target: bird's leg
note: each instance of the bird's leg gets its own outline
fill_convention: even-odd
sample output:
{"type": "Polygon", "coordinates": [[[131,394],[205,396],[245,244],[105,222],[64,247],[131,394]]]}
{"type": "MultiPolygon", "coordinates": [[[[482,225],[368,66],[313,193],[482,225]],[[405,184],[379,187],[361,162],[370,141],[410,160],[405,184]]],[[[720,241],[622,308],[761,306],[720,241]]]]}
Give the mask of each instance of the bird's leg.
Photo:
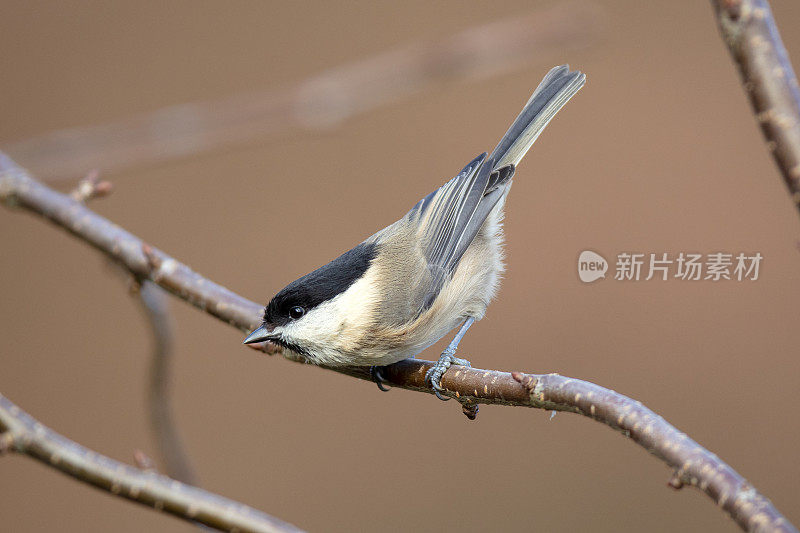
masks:
{"type": "Polygon", "coordinates": [[[465,359],[455,357],[455,353],[460,342],[469,328],[474,322],[474,318],[470,317],[465,320],[458,332],[448,346],[442,353],[436,364],[426,373],[425,380],[429,383],[437,397],[441,400],[446,401],[450,399],[440,394],[444,390],[441,384],[441,380],[444,374],[452,364],[468,367],[471,367],[470,362],[465,359]]]}
{"type": "Polygon", "coordinates": [[[370,375],[372,379],[377,385],[380,390],[384,392],[387,392],[391,389],[385,388],[384,383],[388,382],[387,381],[382,374],[383,366],[370,366],[370,375]]]}

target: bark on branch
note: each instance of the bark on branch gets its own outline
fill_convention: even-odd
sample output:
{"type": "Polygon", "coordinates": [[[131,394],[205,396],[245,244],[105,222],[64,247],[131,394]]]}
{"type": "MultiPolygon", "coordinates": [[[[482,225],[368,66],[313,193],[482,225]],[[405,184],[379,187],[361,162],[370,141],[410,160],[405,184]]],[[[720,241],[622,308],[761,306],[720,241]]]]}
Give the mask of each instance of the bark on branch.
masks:
{"type": "MultiPolygon", "coordinates": [[[[604,423],[627,436],[675,470],[669,484],[675,488],[690,484],[705,493],[746,531],[797,531],[764,496],[728,465],[637,401],[594,384],[553,374],[537,375],[455,367],[446,373],[442,381],[446,394],[460,402],[467,414],[474,414],[478,404],[497,404],[574,412],[604,423]]],[[[0,201],[44,217],[119,262],[137,277],[149,280],[202,310],[244,331],[251,329],[260,321],[262,307],[204,278],[165,253],[155,249],[68,196],[56,192],[32,178],[9,158],[0,152],[0,201]]],[[[423,378],[433,362],[419,360],[404,360],[387,368],[382,375],[395,387],[431,393],[423,378]]],[[[361,367],[337,367],[327,369],[361,379],[371,380],[369,370],[361,367]]],[[[80,480],[92,472],[72,472],[80,480]]]]}
{"type": "Polygon", "coordinates": [[[767,0],[710,0],[715,11],[720,32],[739,70],[743,84],[770,150],[789,190],[793,201],[800,210],[800,89],[767,0]]]}

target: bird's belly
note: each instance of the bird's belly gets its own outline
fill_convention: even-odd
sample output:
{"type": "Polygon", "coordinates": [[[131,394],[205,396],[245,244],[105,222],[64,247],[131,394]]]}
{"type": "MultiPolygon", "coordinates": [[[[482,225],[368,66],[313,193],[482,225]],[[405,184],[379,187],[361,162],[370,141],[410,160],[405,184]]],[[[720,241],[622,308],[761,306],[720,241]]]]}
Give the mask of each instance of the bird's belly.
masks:
{"type": "MultiPolygon", "coordinates": [[[[489,263],[484,261],[465,263],[471,270],[457,271],[428,310],[408,322],[396,326],[364,330],[357,348],[348,352],[349,364],[364,365],[385,365],[416,356],[440,340],[469,317],[479,320],[484,316],[488,304],[494,295],[502,268],[502,262],[493,254],[488,254],[493,260],[489,263]]],[[[436,359],[439,354],[433,354],[427,358],[436,359]]],[[[478,251],[482,254],[488,250],[483,249],[478,251]]]]}

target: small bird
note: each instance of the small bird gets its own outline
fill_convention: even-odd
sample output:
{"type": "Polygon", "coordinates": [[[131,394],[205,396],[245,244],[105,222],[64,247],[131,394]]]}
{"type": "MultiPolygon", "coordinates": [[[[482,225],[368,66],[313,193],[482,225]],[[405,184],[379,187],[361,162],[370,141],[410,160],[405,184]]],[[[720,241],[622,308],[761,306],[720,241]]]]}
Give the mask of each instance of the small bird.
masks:
{"type": "Polygon", "coordinates": [[[497,290],[503,268],[503,208],[517,166],[549,121],[585,83],[585,75],[564,65],[550,69],[491,155],[480,154],[444,185],[418,202],[406,215],[327,264],[293,282],[276,294],[265,308],[262,325],[247,336],[245,344],[271,341],[315,364],[369,366],[380,388],[383,379],[378,368],[418,354],[460,325],[457,334],[425,376],[436,395],[446,401],[440,379],[452,364],[470,366],[469,361],[455,357],[457,346],[474,321],[481,319],[497,290]]]}

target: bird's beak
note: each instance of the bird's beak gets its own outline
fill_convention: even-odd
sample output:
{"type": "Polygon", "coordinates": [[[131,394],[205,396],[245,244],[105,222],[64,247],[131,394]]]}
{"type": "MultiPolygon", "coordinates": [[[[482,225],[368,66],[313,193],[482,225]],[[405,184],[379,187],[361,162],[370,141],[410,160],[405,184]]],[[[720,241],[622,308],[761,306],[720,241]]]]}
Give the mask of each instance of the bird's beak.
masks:
{"type": "Polygon", "coordinates": [[[252,344],[266,341],[274,338],[274,334],[268,331],[266,326],[263,325],[258,328],[252,332],[244,339],[243,344],[252,344]]]}

